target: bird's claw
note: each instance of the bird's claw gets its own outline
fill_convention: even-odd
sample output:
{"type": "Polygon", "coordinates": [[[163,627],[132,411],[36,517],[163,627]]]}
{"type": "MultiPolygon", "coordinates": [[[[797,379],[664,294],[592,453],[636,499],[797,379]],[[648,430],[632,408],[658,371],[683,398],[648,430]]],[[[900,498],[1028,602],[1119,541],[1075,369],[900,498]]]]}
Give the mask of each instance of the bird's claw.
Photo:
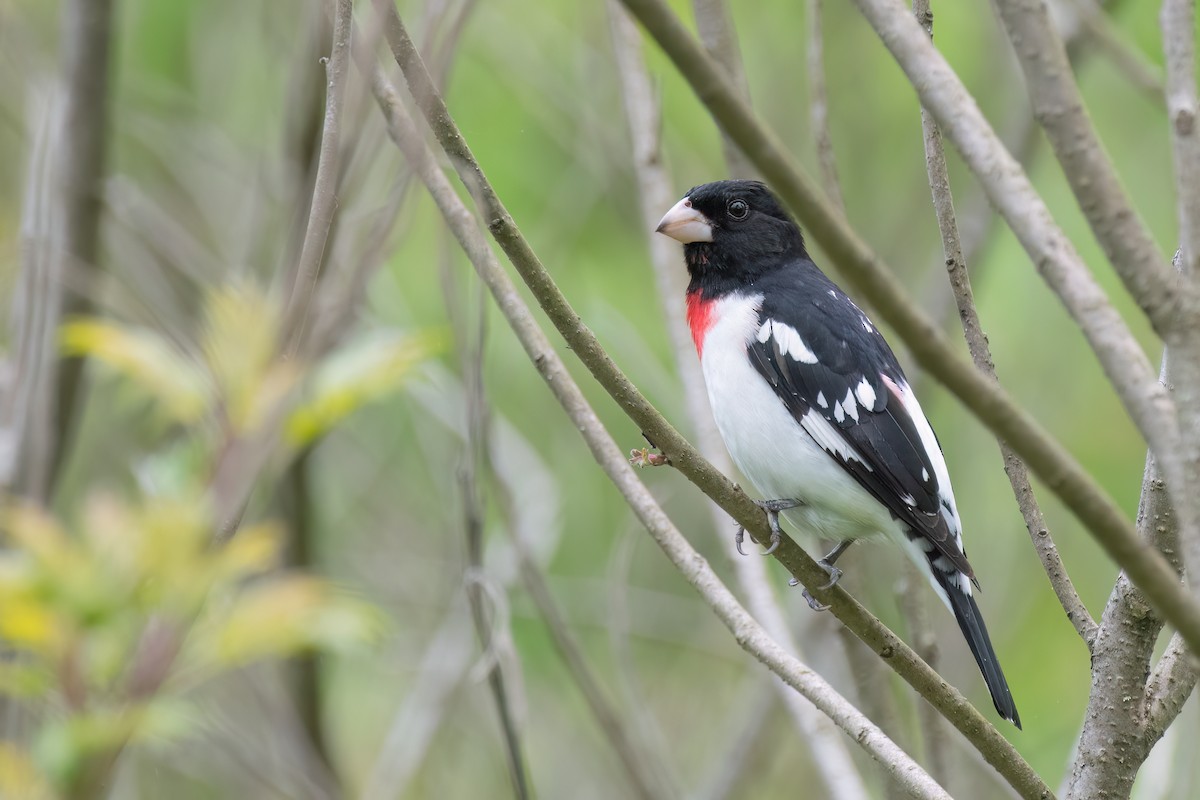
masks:
{"type": "Polygon", "coordinates": [[[818,600],[806,589],[801,594],[809,606],[813,611],[820,612],[829,610],[831,606],[827,604],[823,604],[818,600]]]}
{"type": "MultiPolygon", "coordinates": [[[[782,531],[779,525],[778,516],[781,511],[801,506],[803,502],[793,499],[778,499],[774,500],[754,501],[756,505],[763,509],[767,514],[771,532],[768,547],[762,552],[762,556],[768,556],[774,553],[780,545],[782,540],[782,531]]],[[[746,555],[743,546],[745,530],[740,524],[735,539],[736,550],[742,555],[746,555]]]]}
{"type": "MultiPolygon", "coordinates": [[[[849,539],[841,542],[828,554],[815,563],[829,576],[829,581],[819,587],[817,591],[824,591],[832,588],[839,582],[844,572],[833,564],[855,540],[849,539]]],[[[830,606],[819,601],[805,588],[802,595],[811,609],[818,612],[828,610],[830,606]]],[[[788,583],[793,586],[798,585],[798,581],[793,577],[788,583]]]]}
{"type": "Polygon", "coordinates": [[[829,576],[830,580],[819,588],[821,590],[827,590],[833,588],[839,581],[843,575],[843,571],[824,559],[820,559],[817,563],[822,569],[826,571],[829,576]]]}

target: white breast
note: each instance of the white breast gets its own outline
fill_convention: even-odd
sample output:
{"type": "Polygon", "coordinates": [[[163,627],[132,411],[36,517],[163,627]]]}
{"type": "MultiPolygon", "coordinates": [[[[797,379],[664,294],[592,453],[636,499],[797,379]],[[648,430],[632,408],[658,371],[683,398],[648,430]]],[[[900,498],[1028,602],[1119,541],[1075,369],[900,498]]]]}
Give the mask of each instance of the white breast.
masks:
{"type": "Polygon", "coordinates": [[[762,295],[730,295],[716,302],[712,323],[704,338],[701,363],[716,424],[736,465],[765,499],[799,499],[807,505],[783,514],[803,534],[831,540],[885,536],[905,540],[900,526],[887,511],[802,429],[765,379],[755,370],[747,355],[747,345],[759,332],[758,316],[762,301],[762,295]]]}

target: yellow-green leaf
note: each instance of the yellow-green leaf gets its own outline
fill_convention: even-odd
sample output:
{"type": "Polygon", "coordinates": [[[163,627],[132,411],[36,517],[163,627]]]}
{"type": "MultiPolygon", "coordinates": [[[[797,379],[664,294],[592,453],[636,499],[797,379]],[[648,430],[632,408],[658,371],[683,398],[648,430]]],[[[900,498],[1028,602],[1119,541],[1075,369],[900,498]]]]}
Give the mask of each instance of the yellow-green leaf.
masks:
{"type": "Polygon", "coordinates": [[[433,337],[405,335],[385,331],[371,334],[341,348],[318,365],[308,388],[308,395],[303,403],[293,411],[287,425],[289,441],[298,446],[308,444],[328,431],[352,412],[397,388],[415,365],[436,349],[433,337]]]}
{"type": "Polygon", "coordinates": [[[129,328],[99,319],[78,319],[63,325],[60,331],[60,346],[66,354],[92,357],[106,364],[139,385],[153,396],[172,419],[182,423],[194,422],[202,417],[210,403],[210,389],[202,370],[158,335],[146,330],[129,328]]]}

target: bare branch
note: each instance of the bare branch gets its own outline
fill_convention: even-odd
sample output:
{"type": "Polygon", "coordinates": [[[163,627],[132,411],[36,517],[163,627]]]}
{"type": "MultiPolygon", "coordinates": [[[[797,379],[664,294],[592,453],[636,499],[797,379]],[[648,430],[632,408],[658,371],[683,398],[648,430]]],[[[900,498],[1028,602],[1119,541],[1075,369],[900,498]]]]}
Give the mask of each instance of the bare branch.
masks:
{"type": "Polygon", "coordinates": [[[339,180],[340,138],[341,119],[351,46],[352,0],[335,0],[335,14],[331,54],[326,61],[327,88],[325,114],[317,169],[308,221],[294,283],[291,287],[285,310],[284,332],[287,357],[294,357],[299,349],[315,291],[329,233],[337,205],[337,188],[339,180]]]}
{"type": "Polygon", "coordinates": [[[1104,8],[1097,0],[1071,0],[1071,4],[1078,14],[1080,24],[1074,31],[1074,36],[1064,32],[1069,57],[1073,55],[1070,47],[1074,40],[1089,41],[1112,62],[1118,73],[1149,98],[1161,105],[1164,101],[1164,72],[1133,44],[1125,39],[1104,8]]]}
{"type": "MultiPolygon", "coordinates": [[[[834,210],[776,139],[738,98],[723,76],[662,0],[623,0],[662,46],[718,121],[753,159],[792,211],[807,224],[810,233],[839,266],[843,274],[858,286],[910,348],[920,363],[969,407],[999,437],[1007,442],[1082,522],[1110,556],[1123,567],[1195,649],[1200,650],[1200,607],[1182,586],[1162,555],[1143,547],[1119,508],[1074,459],[998,386],[961,359],[934,323],[908,299],[906,289],[834,210]]],[[[919,44],[911,44],[904,33],[905,46],[937,55],[920,25],[900,6],[903,24],[895,23],[897,30],[912,30],[919,44]]],[[[613,393],[646,432],[650,417],[624,388],[613,393]]],[[[666,432],[654,441],[689,478],[695,461],[668,451],[666,432]]],[[[1168,409],[1172,405],[1156,379],[1151,389],[1140,380],[1133,382],[1143,399],[1162,396],[1168,409]]],[[[562,320],[560,328],[569,340],[579,339],[579,327],[573,316],[562,320]]],[[[602,353],[583,353],[581,341],[574,349],[587,364],[594,357],[606,361],[602,353]]],[[[1066,238],[1052,225],[1038,230],[1055,241],[1066,238]]],[[[500,231],[493,231],[504,247],[507,228],[504,218],[498,217],[500,231]]],[[[711,482],[697,483],[720,502],[719,488],[711,482]]],[[[1146,361],[1136,342],[1130,343],[1138,351],[1129,358],[1146,361]]],[[[950,70],[942,61],[932,68],[942,75],[950,70]]],[[[1048,212],[1035,193],[1029,202],[1037,202],[1048,220],[1048,212]]],[[[608,365],[596,363],[596,372],[607,373],[608,365]]],[[[976,115],[978,111],[969,97],[965,101],[976,115]]],[[[1094,285],[1084,269],[1081,274],[1089,285],[1094,285]]],[[[889,1],[885,20],[891,25],[889,1]]],[[[600,382],[611,383],[605,373],[600,382]]],[[[864,4],[882,0],[858,0],[864,4]]],[[[530,282],[542,283],[533,275],[530,282]]]]}
{"type": "Polygon", "coordinates": [[[1151,674],[1146,684],[1146,706],[1143,712],[1143,723],[1146,737],[1152,741],[1158,741],[1182,710],[1184,705],[1194,690],[1200,673],[1200,665],[1179,635],[1175,634],[1171,639],[1166,650],[1151,674]]]}
{"type": "MultiPolygon", "coordinates": [[[[1127,797],[1138,769],[1148,754],[1152,743],[1147,741],[1141,719],[1150,659],[1163,621],[1151,612],[1142,593],[1122,573],[1105,608],[1093,649],[1092,680],[1088,706],[1067,793],[1068,800],[1084,800],[1097,797],[1127,797]]],[[[1139,515],[1139,529],[1150,543],[1160,546],[1175,535],[1175,520],[1152,456],[1148,456],[1139,515]]]]}
{"type": "MultiPolygon", "coordinates": [[[[491,187],[436,90],[394,8],[385,0],[378,0],[376,7],[383,19],[387,40],[410,85],[411,92],[464,182],[477,190],[491,232],[573,351],[621,406],[684,475],[746,527],[757,542],[767,542],[770,534],[764,513],[744,493],[721,475],[658,413],[619,370],[562,295],[491,187]]],[[[1014,749],[962,696],[922,662],[913,651],[840,588],[822,589],[828,575],[786,534],[774,555],[785,567],[870,647],[886,658],[897,672],[962,731],[1004,777],[1028,797],[1044,797],[1050,790],[1014,749]]],[[[501,303],[511,303],[519,297],[511,288],[497,297],[501,303]]],[[[550,362],[540,353],[531,355],[542,370],[550,362]]],[[[688,561],[683,568],[686,577],[693,574],[696,564],[688,561]]],[[[712,67],[723,87],[726,79],[712,67]]],[[[384,109],[389,116],[404,111],[384,109]]],[[[712,64],[699,49],[699,57],[712,64]]],[[[557,389],[557,380],[547,380],[557,389]]]]}
{"type": "Polygon", "coordinates": [[[809,117],[824,190],[836,208],[844,213],[845,209],[829,127],[827,94],[825,81],[822,12],[822,0],[806,0],[807,34],[806,44],[807,62],[807,74],[810,94],[809,117]]]}
{"type": "MultiPolygon", "coordinates": [[[[991,380],[998,381],[989,345],[976,308],[958,230],[945,155],[938,126],[926,109],[922,107],[922,124],[928,177],[945,256],[945,266],[957,305],[964,335],[976,367],[991,380]]],[[[1034,547],[1063,610],[1090,651],[1096,636],[1097,625],[1079,596],[1058,553],[1037,500],[1025,465],[1007,443],[999,441],[1004,467],[1034,547]]],[[[913,0],[913,13],[932,38],[933,32],[933,13],[928,0],[913,0]]]]}
{"type": "Polygon", "coordinates": [[[1167,75],[1166,96],[1175,166],[1178,218],[1183,256],[1183,272],[1194,283],[1200,280],[1200,195],[1200,133],[1197,129],[1199,108],[1195,72],[1195,5],[1193,0],[1164,0],[1160,15],[1167,75]]]}
{"type": "Polygon", "coordinates": [[[1043,0],[996,0],[996,4],[1024,72],[1036,119],[1045,132],[1097,240],[1139,306],[1162,335],[1181,322],[1175,316],[1186,309],[1187,296],[1180,296],[1174,274],[1129,201],[1115,170],[1103,148],[1088,117],[1062,41],[1043,0]]]}
{"type": "MultiPolygon", "coordinates": [[[[917,797],[949,798],[914,762],[821,678],[782,650],[741,606],[699,554],[695,552],[657,504],[586,401],[479,231],[469,211],[465,208],[425,148],[405,109],[397,103],[385,108],[390,127],[458,239],[542,377],[582,434],[596,459],[638,517],[686,580],[697,590],[731,632],[740,645],[805,696],[846,731],[876,760],[889,766],[893,777],[917,797]]],[[[412,47],[390,2],[384,10],[387,35],[395,48],[397,32],[412,47]]],[[[411,65],[417,54],[412,50],[401,63],[411,65]]],[[[432,87],[421,83],[421,94],[432,87]]]]}
{"type": "MultiPolygon", "coordinates": [[[[62,56],[66,96],[57,159],[58,244],[61,248],[55,255],[61,265],[56,272],[68,288],[62,295],[61,319],[87,313],[91,307],[91,289],[98,272],[100,219],[108,124],[110,47],[113,0],[72,0],[62,5],[62,56]]],[[[45,500],[53,493],[76,423],[84,361],[79,356],[59,359],[54,379],[54,422],[49,459],[45,474],[33,477],[32,496],[45,500]]]]}
{"type": "MultiPolygon", "coordinates": [[[[1179,431],[1174,405],[1152,373],[1148,359],[1079,256],[1020,167],[1005,150],[960,80],[897,0],[855,0],[918,91],[920,98],[982,183],[994,207],[1004,216],[1042,274],[1080,327],[1124,405],[1152,448],[1160,454],[1181,508],[1193,506],[1195,498],[1186,497],[1185,466],[1178,451],[1179,431]]],[[[1153,277],[1168,274],[1162,262],[1149,272],[1143,269],[1147,248],[1134,244],[1115,246],[1113,253],[1127,259],[1116,265],[1136,299],[1150,312],[1152,306],[1160,330],[1166,330],[1165,321],[1175,319],[1175,313],[1157,302],[1175,303],[1179,296],[1170,277],[1153,277]]],[[[1098,218],[1115,215],[1124,198],[1113,176],[1116,195],[1093,208],[1098,218]]],[[[1125,224],[1132,227],[1130,235],[1138,236],[1141,226],[1133,216],[1125,224]]],[[[1080,159],[1106,163],[1105,157],[1089,152],[1080,159]]]]}
{"type": "MultiPolygon", "coordinates": [[[[658,109],[641,52],[639,32],[627,13],[615,0],[608,2],[617,65],[632,143],[634,167],[639,183],[639,198],[653,268],[688,412],[700,451],[724,474],[732,473],[732,464],[715,427],[691,338],[684,319],[682,298],[686,288],[686,273],[678,266],[678,252],[672,241],[652,233],[661,211],[673,204],[675,192],[661,158],[658,109]]],[[[813,751],[813,760],[828,797],[849,800],[868,796],[842,738],[823,716],[784,684],[776,684],[796,726],[813,751]]],[[[741,557],[733,551],[732,539],[722,535],[722,547],[730,553],[739,586],[752,613],[785,650],[800,655],[767,576],[763,559],[741,557]]],[[[715,531],[725,531],[728,517],[709,500],[715,531]]],[[[736,172],[735,162],[729,161],[730,172],[736,172]]]]}

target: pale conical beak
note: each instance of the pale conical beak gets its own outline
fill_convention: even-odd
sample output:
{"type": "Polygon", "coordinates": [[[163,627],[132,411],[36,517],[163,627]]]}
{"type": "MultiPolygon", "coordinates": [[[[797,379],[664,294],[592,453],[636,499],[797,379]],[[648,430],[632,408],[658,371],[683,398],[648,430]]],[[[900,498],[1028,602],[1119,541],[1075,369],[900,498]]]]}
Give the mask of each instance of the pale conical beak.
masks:
{"type": "Polygon", "coordinates": [[[711,242],[713,231],[711,222],[703,214],[692,208],[690,199],[685,197],[672,207],[664,216],[655,231],[668,236],[684,244],[698,242],[711,242]]]}

